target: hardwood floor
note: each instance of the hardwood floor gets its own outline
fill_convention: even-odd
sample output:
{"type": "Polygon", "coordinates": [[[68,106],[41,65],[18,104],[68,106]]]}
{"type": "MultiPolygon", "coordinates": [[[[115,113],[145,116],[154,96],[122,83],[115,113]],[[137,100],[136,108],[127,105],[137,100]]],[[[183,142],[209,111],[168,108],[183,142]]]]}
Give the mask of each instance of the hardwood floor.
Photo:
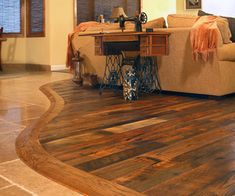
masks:
{"type": "Polygon", "coordinates": [[[235,195],[235,131],[235,95],[219,99],[212,99],[175,95],[145,95],[135,102],[127,102],[123,100],[121,95],[108,90],[100,97],[97,89],[81,88],[69,81],[61,81],[43,87],[42,91],[48,96],[52,104],[48,112],[42,117],[40,121],[20,135],[17,141],[17,150],[20,157],[30,166],[41,173],[80,192],[90,195],[214,195],[235,195]]]}

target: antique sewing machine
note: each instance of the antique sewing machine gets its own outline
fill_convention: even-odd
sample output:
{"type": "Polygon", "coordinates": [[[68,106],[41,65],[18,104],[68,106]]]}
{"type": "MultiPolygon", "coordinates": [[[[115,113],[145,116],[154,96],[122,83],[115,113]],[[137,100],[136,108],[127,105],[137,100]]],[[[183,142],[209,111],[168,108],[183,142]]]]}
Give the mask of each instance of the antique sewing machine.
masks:
{"type": "Polygon", "coordinates": [[[118,22],[119,21],[120,28],[124,31],[125,27],[125,22],[128,21],[133,21],[135,24],[135,28],[136,32],[142,32],[142,24],[145,24],[147,22],[148,18],[146,13],[144,12],[141,13],[134,17],[124,17],[123,15],[119,16],[118,22]]]}
{"type": "Polygon", "coordinates": [[[156,91],[161,91],[161,88],[157,73],[156,57],[159,56],[168,55],[169,51],[169,39],[170,33],[158,31],[151,31],[142,32],[142,24],[147,23],[147,16],[144,12],[135,17],[130,17],[120,16],[118,19],[121,28],[124,30],[126,21],[134,21],[135,23],[136,32],[131,31],[123,32],[98,33],[79,35],[82,36],[94,36],[95,50],[95,55],[100,56],[106,56],[106,60],[103,78],[100,85],[100,94],[102,94],[104,88],[112,88],[118,90],[120,85],[123,86],[123,95],[126,100],[134,100],[138,99],[138,94],[142,92],[149,93],[156,91]],[[136,55],[129,57],[122,54],[125,52],[134,52],[136,55]]]}

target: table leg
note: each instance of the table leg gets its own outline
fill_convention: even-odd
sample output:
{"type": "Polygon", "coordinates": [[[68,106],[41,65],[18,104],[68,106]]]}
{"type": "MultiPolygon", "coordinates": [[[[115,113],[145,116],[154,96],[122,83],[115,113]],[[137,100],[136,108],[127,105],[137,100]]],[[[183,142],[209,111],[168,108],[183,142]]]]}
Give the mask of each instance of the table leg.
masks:
{"type": "Polygon", "coordinates": [[[106,62],[104,74],[102,81],[100,85],[100,93],[101,95],[105,87],[106,88],[114,88],[116,91],[117,89],[119,84],[122,84],[122,74],[121,70],[122,64],[122,59],[121,55],[107,55],[106,58],[106,62]]]}
{"type": "Polygon", "coordinates": [[[135,69],[139,79],[139,91],[142,92],[150,93],[156,90],[161,91],[161,88],[159,79],[158,74],[158,70],[157,63],[155,63],[155,58],[153,57],[137,57],[136,62],[134,66],[134,70],[135,69]]]}

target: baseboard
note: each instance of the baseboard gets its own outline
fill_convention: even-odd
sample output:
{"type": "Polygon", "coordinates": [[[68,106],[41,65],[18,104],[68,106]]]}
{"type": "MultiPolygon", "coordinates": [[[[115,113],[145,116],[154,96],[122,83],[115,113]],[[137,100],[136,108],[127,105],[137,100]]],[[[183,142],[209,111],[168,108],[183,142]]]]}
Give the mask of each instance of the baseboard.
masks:
{"type": "Polygon", "coordinates": [[[32,71],[60,71],[69,69],[65,66],[67,65],[50,65],[34,64],[23,64],[17,63],[19,64],[14,64],[6,63],[8,64],[3,64],[2,66],[3,70],[8,72],[9,70],[9,72],[14,71],[25,71],[23,70],[32,71]]]}
{"type": "Polygon", "coordinates": [[[6,63],[7,64],[3,64],[2,67],[3,71],[9,72],[14,71],[51,71],[51,67],[50,65],[34,64],[23,64],[19,63],[14,64],[6,63]]]}
{"type": "Polygon", "coordinates": [[[56,71],[67,70],[68,68],[67,69],[66,65],[51,65],[51,71],[56,71]]]}
{"type": "Polygon", "coordinates": [[[5,64],[2,64],[1,66],[3,70],[4,71],[8,71],[6,72],[11,71],[16,71],[14,70],[20,71],[24,71],[26,68],[26,64],[20,64],[22,63],[14,64],[6,63],[8,64],[3,63],[5,64]]]}
{"type": "Polygon", "coordinates": [[[35,64],[26,64],[26,70],[31,71],[49,71],[47,72],[51,71],[51,66],[49,65],[35,64]]]}

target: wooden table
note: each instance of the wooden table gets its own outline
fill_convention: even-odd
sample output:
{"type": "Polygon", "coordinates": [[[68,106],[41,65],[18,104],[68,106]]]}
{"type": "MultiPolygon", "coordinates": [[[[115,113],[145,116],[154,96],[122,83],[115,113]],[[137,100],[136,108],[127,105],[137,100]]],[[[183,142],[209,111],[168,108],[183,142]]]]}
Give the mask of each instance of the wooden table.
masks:
{"type": "Polygon", "coordinates": [[[168,55],[169,53],[169,37],[170,33],[162,32],[158,31],[160,32],[128,32],[112,33],[108,33],[92,34],[95,38],[95,54],[98,55],[106,55],[107,52],[105,47],[110,44],[110,48],[115,47],[116,52],[120,52],[117,50],[128,51],[140,51],[140,56],[159,56],[168,55]]]}
{"type": "Polygon", "coordinates": [[[1,48],[2,42],[8,40],[5,38],[0,37],[0,71],[2,71],[1,57],[1,48]]]}
{"type": "Polygon", "coordinates": [[[103,80],[103,85],[107,81],[113,84],[122,83],[121,79],[116,76],[122,74],[121,69],[123,65],[120,60],[116,57],[126,51],[138,51],[140,57],[146,59],[142,65],[150,64],[147,68],[142,66],[139,66],[138,70],[144,71],[149,70],[148,72],[139,74],[142,78],[140,78],[141,83],[140,88],[143,89],[148,85],[150,89],[153,84],[155,84],[155,89],[161,90],[159,80],[157,75],[157,71],[155,71],[155,62],[154,57],[161,56],[169,54],[169,39],[170,33],[164,32],[158,31],[160,32],[121,32],[107,33],[85,34],[81,35],[87,35],[94,36],[95,40],[95,55],[101,56],[104,55],[106,56],[106,67],[103,80]],[[148,84],[146,82],[149,78],[153,78],[151,82],[152,84],[148,84]],[[114,82],[110,81],[113,77],[114,82]],[[145,79],[143,79],[142,75],[144,75],[145,79]],[[119,80],[119,82],[114,80],[119,80]],[[114,57],[114,59],[110,59],[114,57]],[[156,85],[157,81],[157,87],[156,85]]]}

